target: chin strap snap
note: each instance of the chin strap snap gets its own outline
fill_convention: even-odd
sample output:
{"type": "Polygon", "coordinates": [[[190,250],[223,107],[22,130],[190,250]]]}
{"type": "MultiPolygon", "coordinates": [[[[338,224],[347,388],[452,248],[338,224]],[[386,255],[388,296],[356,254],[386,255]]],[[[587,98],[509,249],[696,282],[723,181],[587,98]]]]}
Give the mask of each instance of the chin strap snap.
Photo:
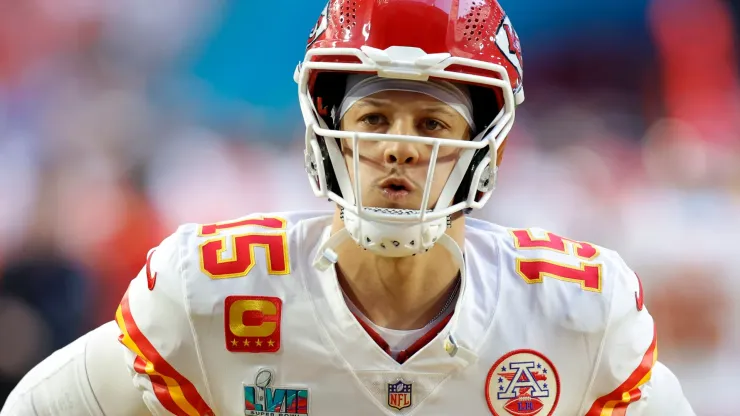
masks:
{"type": "Polygon", "coordinates": [[[325,271],[338,262],[338,255],[334,249],[344,242],[346,240],[350,238],[350,235],[346,228],[342,228],[342,229],[328,238],[319,248],[313,263],[314,267],[321,271],[325,271]]]}

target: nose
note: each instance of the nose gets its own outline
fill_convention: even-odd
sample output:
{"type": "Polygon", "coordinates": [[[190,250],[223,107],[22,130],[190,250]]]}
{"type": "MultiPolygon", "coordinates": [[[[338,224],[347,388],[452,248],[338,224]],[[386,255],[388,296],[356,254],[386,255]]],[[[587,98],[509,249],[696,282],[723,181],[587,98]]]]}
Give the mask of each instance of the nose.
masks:
{"type": "MultiPolygon", "coordinates": [[[[398,141],[385,142],[384,157],[385,164],[416,164],[419,160],[420,154],[416,144],[408,142],[398,141]]],[[[385,133],[389,134],[406,135],[411,135],[415,136],[419,134],[414,128],[412,123],[407,123],[399,120],[385,133]]]]}
{"type": "Polygon", "coordinates": [[[417,163],[419,159],[419,153],[414,144],[402,142],[389,142],[388,145],[384,151],[384,161],[388,164],[405,164],[412,165],[417,163]]]}

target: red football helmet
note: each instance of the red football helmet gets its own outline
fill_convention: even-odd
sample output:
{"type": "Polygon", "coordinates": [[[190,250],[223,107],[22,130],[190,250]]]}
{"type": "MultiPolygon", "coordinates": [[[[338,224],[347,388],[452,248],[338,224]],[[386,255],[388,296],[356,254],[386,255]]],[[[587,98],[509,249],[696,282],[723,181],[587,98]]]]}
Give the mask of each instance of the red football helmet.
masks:
{"type": "MultiPolygon", "coordinates": [[[[515,107],[524,100],[520,42],[508,18],[496,0],[330,0],[309,36],[305,58],[296,70],[295,79],[299,86],[299,100],[306,127],[306,165],[315,195],[336,201],[348,213],[368,221],[398,224],[414,222],[418,225],[444,220],[454,212],[483,207],[495,186],[498,150],[513,125],[515,107]],[[425,137],[348,132],[336,130],[331,116],[344,96],[347,74],[368,73],[384,77],[425,81],[433,78],[468,85],[473,103],[474,124],[479,127],[471,141],[451,140],[425,137]],[[460,157],[435,206],[431,211],[421,209],[415,213],[378,210],[362,206],[351,183],[348,170],[336,139],[363,140],[388,140],[424,143],[434,147],[449,146],[461,148],[460,157]]],[[[415,251],[430,247],[445,227],[430,236],[425,247],[416,246],[415,251]]],[[[356,240],[360,237],[350,230],[356,240]]]]}

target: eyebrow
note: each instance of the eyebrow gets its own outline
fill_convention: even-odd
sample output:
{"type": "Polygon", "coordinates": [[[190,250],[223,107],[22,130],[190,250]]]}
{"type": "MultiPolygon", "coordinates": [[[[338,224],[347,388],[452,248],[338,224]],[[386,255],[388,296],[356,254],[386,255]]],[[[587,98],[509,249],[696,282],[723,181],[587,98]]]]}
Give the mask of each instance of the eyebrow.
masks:
{"type": "Polygon", "coordinates": [[[458,112],[447,105],[430,105],[432,106],[425,107],[424,110],[434,113],[440,113],[451,116],[456,116],[460,114],[458,112]]]}
{"type": "Polygon", "coordinates": [[[357,101],[354,105],[360,107],[376,106],[380,106],[388,104],[392,100],[385,99],[381,99],[369,97],[365,97],[357,101]]]}

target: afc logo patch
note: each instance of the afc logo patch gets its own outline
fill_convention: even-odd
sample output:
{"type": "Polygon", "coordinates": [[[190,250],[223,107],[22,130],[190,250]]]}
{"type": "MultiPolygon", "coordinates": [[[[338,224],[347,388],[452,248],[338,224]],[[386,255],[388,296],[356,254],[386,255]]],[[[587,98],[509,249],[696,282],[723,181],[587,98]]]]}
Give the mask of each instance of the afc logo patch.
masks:
{"type": "Polygon", "coordinates": [[[545,416],[551,416],[554,412],[559,399],[560,388],[559,377],[554,366],[545,356],[534,350],[522,349],[509,352],[494,363],[486,378],[485,391],[486,399],[490,410],[494,416],[532,416],[536,415],[545,416]]]}

